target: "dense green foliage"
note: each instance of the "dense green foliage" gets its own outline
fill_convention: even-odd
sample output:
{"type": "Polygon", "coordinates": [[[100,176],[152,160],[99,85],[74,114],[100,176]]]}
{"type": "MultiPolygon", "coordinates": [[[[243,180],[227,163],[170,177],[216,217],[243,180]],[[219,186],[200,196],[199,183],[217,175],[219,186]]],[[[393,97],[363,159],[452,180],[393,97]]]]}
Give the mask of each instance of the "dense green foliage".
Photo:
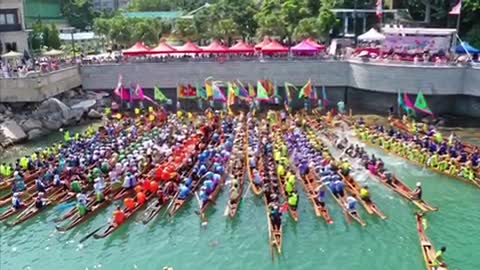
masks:
{"type": "Polygon", "coordinates": [[[33,51],[37,51],[44,48],[53,49],[59,49],[61,45],[59,36],[59,32],[54,24],[50,25],[45,25],[40,22],[33,24],[31,35],[31,44],[33,51]]]}
{"type": "MultiPolygon", "coordinates": [[[[332,12],[331,8],[353,8],[355,4],[359,8],[375,8],[376,0],[223,0],[133,0],[128,9],[132,11],[157,11],[182,10],[186,12],[196,11],[193,18],[180,18],[173,24],[152,19],[128,19],[119,14],[110,18],[96,18],[93,27],[96,32],[105,36],[108,40],[121,45],[128,46],[140,39],[149,44],[155,44],[163,34],[170,34],[177,38],[185,40],[205,40],[214,38],[221,39],[230,44],[236,39],[261,39],[264,35],[272,36],[288,43],[311,37],[327,40],[334,29],[338,24],[338,20],[332,12]],[[212,5],[202,8],[207,2],[212,5]]],[[[447,14],[458,0],[384,0],[385,8],[408,9],[411,16],[420,25],[438,27],[455,27],[457,17],[447,14]]],[[[461,36],[476,46],[480,46],[480,0],[463,0],[461,28],[461,36]]],[[[82,11],[86,12],[82,18],[68,19],[79,24],[83,23],[89,17],[87,0],[63,0],[71,4],[67,10],[82,11]]]]}
{"type": "Polygon", "coordinates": [[[94,1],[86,0],[61,0],[63,15],[66,17],[68,22],[71,26],[84,31],[87,27],[91,26],[96,15],[93,10],[92,3],[94,1]]]}

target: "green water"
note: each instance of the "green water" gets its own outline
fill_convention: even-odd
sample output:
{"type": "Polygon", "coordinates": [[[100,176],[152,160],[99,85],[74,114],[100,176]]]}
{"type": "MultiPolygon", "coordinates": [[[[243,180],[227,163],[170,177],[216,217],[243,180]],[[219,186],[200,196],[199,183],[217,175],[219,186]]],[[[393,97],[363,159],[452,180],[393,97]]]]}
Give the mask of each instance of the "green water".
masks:
{"type": "MultiPolygon", "coordinates": [[[[224,214],[228,193],[222,192],[214,208],[208,213],[209,222],[206,229],[201,227],[199,217],[193,212],[199,208],[195,199],[172,220],[158,219],[145,226],[135,221],[130,222],[107,239],[99,240],[90,239],[79,246],[78,241],[86,234],[104,223],[111,216],[113,205],[89,222],[70,232],[64,233],[56,232],[52,221],[59,213],[54,209],[21,226],[10,228],[0,226],[1,239],[0,270],[30,269],[35,270],[66,269],[70,270],[103,269],[121,270],[126,269],[161,269],[166,265],[173,266],[175,270],[188,269],[318,269],[420,270],[425,268],[419,245],[414,214],[416,208],[363,173],[355,173],[355,177],[361,182],[366,181],[370,186],[374,199],[389,219],[382,221],[361,211],[369,226],[362,228],[356,224],[347,224],[343,214],[331,198],[327,201],[335,224],[329,225],[314,215],[310,202],[301,192],[299,209],[300,221],[296,225],[288,216],[284,216],[284,235],[283,254],[272,261],[268,244],[267,225],[263,200],[256,198],[249,190],[244,198],[236,219],[232,222],[224,214]]],[[[432,205],[440,207],[439,212],[428,215],[428,234],[435,246],[447,245],[448,249],[445,258],[451,269],[476,270],[480,264],[480,258],[475,256],[480,242],[480,214],[478,210],[480,191],[469,185],[420,169],[392,156],[387,156],[376,150],[368,149],[382,157],[387,165],[411,186],[420,179],[424,185],[424,196],[432,205]]]]}

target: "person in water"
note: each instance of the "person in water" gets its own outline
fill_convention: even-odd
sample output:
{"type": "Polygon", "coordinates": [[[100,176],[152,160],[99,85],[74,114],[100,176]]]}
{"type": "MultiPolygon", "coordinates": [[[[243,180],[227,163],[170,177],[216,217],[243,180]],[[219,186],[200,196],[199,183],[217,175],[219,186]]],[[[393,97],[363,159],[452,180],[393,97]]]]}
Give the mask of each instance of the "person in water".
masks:
{"type": "Polygon", "coordinates": [[[416,188],[413,193],[412,196],[413,199],[418,200],[422,200],[422,186],[421,182],[417,182],[416,187],[416,188]]]}

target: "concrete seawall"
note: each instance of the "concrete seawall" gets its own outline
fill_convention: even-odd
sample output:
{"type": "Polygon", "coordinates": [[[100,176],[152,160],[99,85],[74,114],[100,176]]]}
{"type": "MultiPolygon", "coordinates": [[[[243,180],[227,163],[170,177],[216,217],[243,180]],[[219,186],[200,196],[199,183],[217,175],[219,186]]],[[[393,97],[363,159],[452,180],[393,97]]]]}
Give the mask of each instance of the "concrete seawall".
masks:
{"type": "Polygon", "coordinates": [[[22,78],[0,79],[0,102],[40,102],[50,97],[55,96],[73,88],[78,87],[82,84],[79,69],[77,66],[73,66],[49,73],[27,78],[22,78]]]}
{"type": "MultiPolygon", "coordinates": [[[[396,93],[400,91],[415,95],[420,89],[424,92],[433,110],[437,113],[447,113],[480,117],[480,69],[471,67],[402,65],[375,63],[366,63],[355,61],[329,61],[295,60],[285,61],[279,60],[271,61],[264,61],[228,61],[224,63],[187,61],[183,62],[119,64],[82,66],[81,71],[83,87],[88,90],[101,89],[111,89],[116,85],[119,74],[123,75],[123,82],[126,84],[139,82],[145,89],[151,89],[157,84],[170,91],[176,87],[178,83],[203,83],[204,79],[211,76],[215,79],[225,81],[238,79],[244,82],[254,82],[259,79],[268,79],[282,87],[286,81],[301,87],[309,78],[317,86],[325,85],[327,89],[327,96],[332,104],[345,99],[350,107],[376,112],[386,112],[388,108],[396,103],[396,93]]],[[[413,100],[416,96],[410,95],[413,100]]]]}

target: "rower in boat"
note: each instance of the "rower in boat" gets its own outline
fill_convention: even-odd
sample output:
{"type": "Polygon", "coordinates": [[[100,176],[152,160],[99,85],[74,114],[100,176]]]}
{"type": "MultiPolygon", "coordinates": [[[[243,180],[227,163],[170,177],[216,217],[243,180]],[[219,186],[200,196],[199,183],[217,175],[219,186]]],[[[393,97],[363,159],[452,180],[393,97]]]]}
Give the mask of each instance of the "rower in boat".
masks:
{"type": "Polygon", "coordinates": [[[127,210],[128,211],[132,211],[135,207],[135,200],[133,198],[129,197],[128,197],[124,199],[124,204],[127,210]]]}
{"type": "Polygon", "coordinates": [[[146,201],[146,196],[144,192],[141,187],[139,186],[137,187],[140,187],[137,191],[136,193],[136,197],[135,197],[138,204],[143,205],[146,201]]]}
{"type": "Polygon", "coordinates": [[[116,210],[113,213],[113,220],[112,225],[115,227],[120,226],[125,220],[125,214],[121,207],[122,206],[117,206],[116,210]]]}
{"type": "Polygon", "coordinates": [[[262,178],[259,173],[257,169],[253,169],[253,181],[254,185],[258,187],[262,187],[263,183],[262,178]]]}
{"type": "Polygon", "coordinates": [[[127,190],[131,190],[131,189],[135,188],[136,184],[136,178],[135,174],[132,174],[129,170],[126,174],[125,178],[124,176],[124,181],[122,187],[127,190]]]}
{"type": "Polygon", "coordinates": [[[299,200],[298,194],[296,190],[295,190],[289,194],[288,197],[288,201],[287,199],[288,205],[291,209],[295,211],[297,209],[299,200]]]}
{"type": "Polygon", "coordinates": [[[371,203],[372,202],[370,196],[369,190],[367,185],[364,185],[360,190],[360,198],[364,201],[368,203],[371,203]]]}
{"type": "Polygon", "coordinates": [[[80,182],[78,178],[75,178],[71,183],[71,189],[74,193],[78,193],[77,194],[82,192],[82,187],[80,182]]]}
{"type": "Polygon", "coordinates": [[[324,207],[325,205],[326,187],[326,185],[329,183],[322,183],[317,187],[316,191],[317,195],[316,200],[319,204],[320,206],[324,207]]]}
{"type": "Polygon", "coordinates": [[[350,213],[353,215],[357,215],[358,213],[356,208],[357,204],[357,200],[352,196],[348,196],[346,200],[346,204],[345,206],[349,212],[350,213]]]}
{"type": "Polygon", "coordinates": [[[84,216],[88,211],[87,207],[88,199],[86,195],[82,193],[78,193],[76,196],[77,202],[77,209],[80,216],[84,216]]]}
{"type": "Polygon", "coordinates": [[[422,200],[422,192],[423,194],[422,186],[421,182],[417,182],[416,185],[416,187],[411,197],[412,197],[412,199],[418,200],[422,200]]]}
{"type": "Polygon", "coordinates": [[[191,192],[190,188],[184,183],[181,183],[180,185],[178,198],[182,200],[184,200],[188,198],[191,192]]]}
{"type": "Polygon", "coordinates": [[[273,229],[277,231],[281,229],[282,219],[282,214],[277,204],[275,204],[271,207],[270,214],[270,218],[273,228],[273,229]]]}
{"type": "Polygon", "coordinates": [[[12,191],[17,192],[21,192],[26,190],[26,186],[24,181],[24,177],[23,173],[16,170],[14,173],[14,185],[15,183],[14,190],[12,191]]]}
{"type": "Polygon", "coordinates": [[[433,257],[432,264],[433,270],[441,269],[443,267],[447,267],[446,263],[443,260],[443,256],[447,249],[445,246],[442,246],[435,254],[434,259],[433,257]]]}
{"type": "MultiPolygon", "coordinates": [[[[338,198],[343,198],[345,195],[344,189],[345,185],[339,176],[338,178],[331,182],[330,187],[334,196],[338,198]]],[[[336,175],[335,173],[334,177],[336,175]]]]}
{"type": "Polygon", "coordinates": [[[35,199],[35,206],[37,209],[41,209],[45,206],[46,206],[48,200],[45,198],[44,197],[44,193],[40,191],[35,199]]]}
{"type": "Polygon", "coordinates": [[[104,181],[103,177],[99,176],[100,177],[95,178],[93,187],[95,192],[97,202],[101,203],[104,199],[104,191],[106,186],[104,181]]]}
{"type": "Polygon", "coordinates": [[[41,176],[39,176],[35,181],[35,185],[38,192],[41,192],[46,193],[47,186],[46,185],[43,180],[41,176]]]}
{"type": "Polygon", "coordinates": [[[12,198],[12,209],[14,210],[18,210],[25,206],[21,199],[20,194],[19,192],[14,192],[12,198]]]}

